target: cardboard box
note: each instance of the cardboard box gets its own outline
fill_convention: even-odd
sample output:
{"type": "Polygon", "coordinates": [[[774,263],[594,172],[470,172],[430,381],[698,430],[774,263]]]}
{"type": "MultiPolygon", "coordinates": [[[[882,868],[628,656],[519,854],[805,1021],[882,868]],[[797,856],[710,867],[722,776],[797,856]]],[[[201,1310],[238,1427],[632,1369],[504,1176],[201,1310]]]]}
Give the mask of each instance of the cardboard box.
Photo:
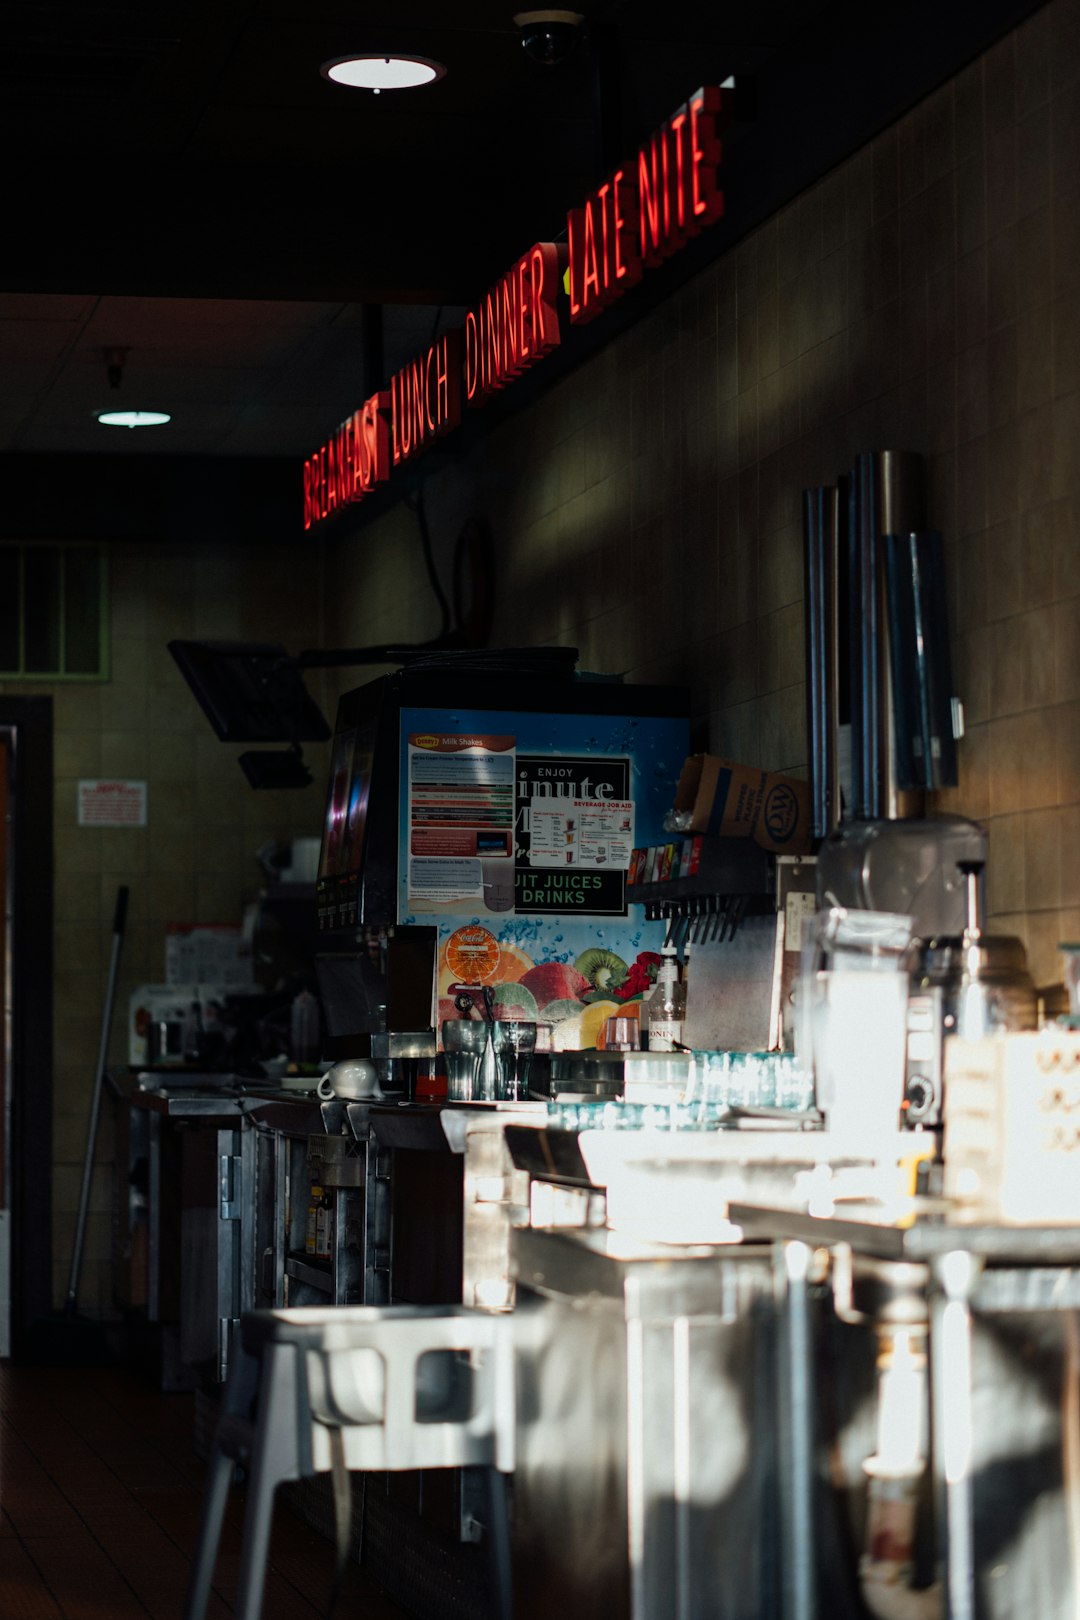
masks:
{"type": "Polygon", "coordinates": [[[686,760],[677,786],[674,809],[691,813],[690,831],[724,837],[751,838],[768,851],[791,855],[808,853],[811,841],[808,784],[802,780],[742,765],[711,755],[693,755],[686,760]]]}
{"type": "Polygon", "coordinates": [[[1001,1034],[973,1042],[950,1036],[946,1043],[944,1159],[946,1196],[972,1206],[983,1217],[1018,1224],[1077,1224],[1080,1220],[1076,1174],[1077,1150],[1080,1145],[1080,1032],[1049,1027],[1038,1033],[1001,1034]]]}

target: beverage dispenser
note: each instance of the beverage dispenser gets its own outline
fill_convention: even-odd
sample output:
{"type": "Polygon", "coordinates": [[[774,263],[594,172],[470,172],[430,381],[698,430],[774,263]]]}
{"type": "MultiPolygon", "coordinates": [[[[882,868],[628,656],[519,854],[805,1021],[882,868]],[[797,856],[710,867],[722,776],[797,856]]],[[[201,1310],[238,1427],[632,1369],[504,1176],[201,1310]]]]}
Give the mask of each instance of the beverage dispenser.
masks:
{"type": "Polygon", "coordinates": [[[634,964],[660,953],[665,928],[628,897],[629,860],[635,846],[659,841],[689,741],[687,692],[577,674],[571,649],[538,649],[519,654],[442,654],[343,695],[338,708],[317,888],[322,982],[330,1036],[339,1056],[383,1033],[433,1043],[442,1021],[462,1016],[460,986],[484,987],[484,1001],[496,1015],[532,1020],[554,1050],[592,1049],[637,982],[634,964]]]}

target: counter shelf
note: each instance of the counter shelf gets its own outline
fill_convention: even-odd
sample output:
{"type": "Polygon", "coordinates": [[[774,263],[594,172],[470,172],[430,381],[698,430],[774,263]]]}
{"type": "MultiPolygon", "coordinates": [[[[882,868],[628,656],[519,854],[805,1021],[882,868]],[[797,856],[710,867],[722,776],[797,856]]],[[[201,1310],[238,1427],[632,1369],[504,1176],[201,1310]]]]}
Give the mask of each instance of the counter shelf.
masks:
{"type": "Polygon", "coordinates": [[[1080,1225],[1021,1226],[980,1220],[973,1214],[939,1200],[914,1200],[910,1205],[911,1222],[899,1222],[872,1205],[852,1205],[834,1216],[814,1215],[800,1208],[735,1201],[731,1206],[731,1216],[750,1237],[783,1242],[796,1241],[813,1248],[846,1245],[854,1253],[885,1261],[926,1263],[959,1251],[996,1266],[1023,1267],[1040,1264],[1080,1268],[1080,1225]]]}

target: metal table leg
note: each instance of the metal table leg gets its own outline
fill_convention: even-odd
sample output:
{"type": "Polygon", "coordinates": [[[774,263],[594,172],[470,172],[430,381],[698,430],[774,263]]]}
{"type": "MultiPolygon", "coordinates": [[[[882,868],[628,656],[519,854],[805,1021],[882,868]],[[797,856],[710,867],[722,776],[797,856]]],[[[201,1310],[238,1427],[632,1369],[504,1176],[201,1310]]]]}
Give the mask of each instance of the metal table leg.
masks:
{"type": "Polygon", "coordinates": [[[981,1267],[979,1261],[968,1252],[954,1251],[936,1258],[931,1264],[930,1369],[936,1494],[944,1530],[945,1620],[976,1620],[973,1534],[972,1463],[973,1422],[972,1407],[972,1339],[970,1297],[981,1267]]]}
{"type": "Polygon", "coordinates": [[[800,1240],[775,1244],[776,1295],[779,1308],[778,1376],[780,1505],[783,1553],[782,1620],[815,1620],[816,1608],[813,1506],[813,1443],[812,1350],[809,1319],[808,1280],[812,1250],[800,1240]]]}

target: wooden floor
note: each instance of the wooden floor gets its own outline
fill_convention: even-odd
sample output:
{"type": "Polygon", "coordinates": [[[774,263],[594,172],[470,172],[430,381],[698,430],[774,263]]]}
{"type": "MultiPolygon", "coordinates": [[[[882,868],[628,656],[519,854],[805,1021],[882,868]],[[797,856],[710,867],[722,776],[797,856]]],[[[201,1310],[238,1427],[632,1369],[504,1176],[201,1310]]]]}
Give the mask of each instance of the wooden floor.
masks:
{"type": "MultiPolygon", "coordinates": [[[[0,1362],[0,1620],[181,1620],[202,1498],[203,1467],[192,1452],[193,1404],[190,1396],[158,1393],[132,1376],[116,1370],[19,1368],[0,1362]]],[[[325,1614],[335,1556],[331,1545],[279,1504],[276,1511],[263,1620],[316,1620],[325,1614]]],[[[243,1502],[240,1490],[233,1492],[207,1620],[226,1620],[233,1612],[243,1502]]],[[[350,1567],[334,1620],[401,1620],[402,1612],[379,1593],[361,1568],[350,1567]]]]}

